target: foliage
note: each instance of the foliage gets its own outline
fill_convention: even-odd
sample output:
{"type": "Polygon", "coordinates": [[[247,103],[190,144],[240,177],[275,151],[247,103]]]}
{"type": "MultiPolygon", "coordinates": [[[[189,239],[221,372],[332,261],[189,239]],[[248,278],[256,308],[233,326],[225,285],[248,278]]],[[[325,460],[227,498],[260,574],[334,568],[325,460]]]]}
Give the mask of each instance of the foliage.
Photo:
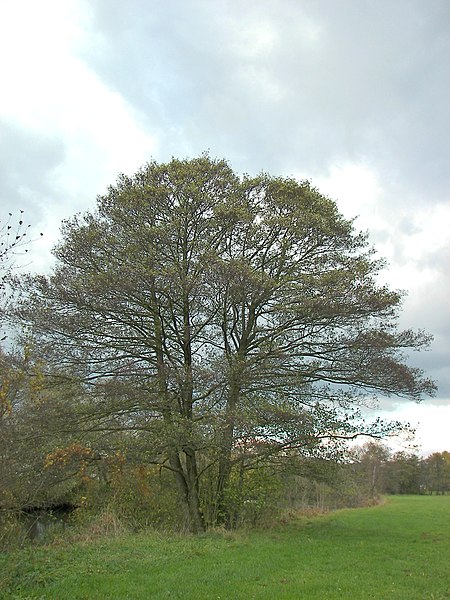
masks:
{"type": "Polygon", "coordinates": [[[434,492],[443,494],[450,491],[450,454],[447,450],[443,452],[436,452],[432,454],[423,461],[423,490],[432,493],[434,492]]]}
{"type": "Polygon", "coordinates": [[[385,444],[370,442],[350,453],[351,462],[347,467],[353,471],[355,481],[362,492],[376,498],[383,494],[413,494],[436,493],[444,494],[450,490],[450,453],[446,451],[433,453],[424,459],[413,453],[402,451],[393,454],[385,444]]]}
{"type": "Polygon", "coordinates": [[[227,515],[230,515],[230,525],[235,528],[239,526],[254,527],[261,524],[268,519],[273,519],[279,510],[279,500],[282,484],[279,474],[270,467],[264,466],[254,469],[245,469],[241,463],[232,472],[226,492],[224,505],[227,515]]]}
{"type": "Polygon", "coordinates": [[[172,479],[167,477],[167,473],[160,473],[156,466],[132,465],[127,465],[125,461],[116,459],[110,462],[107,481],[100,481],[94,478],[86,479],[74,500],[77,507],[73,519],[78,525],[95,524],[102,520],[107,515],[112,515],[119,520],[124,529],[131,531],[136,531],[149,528],[163,530],[180,530],[182,526],[180,508],[177,503],[177,498],[172,479]]]}
{"type": "Polygon", "coordinates": [[[54,472],[45,468],[47,453],[58,443],[70,443],[67,432],[59,428],[52,428],[52,422],[60,422],[60,413],[64,410],[64,419],[70,419],[71,413],[69,402],[77,392],[77,386],[68,384],[49,388],[44,385],[43,366],[39,361],[35,361],[29,352],[22,356],[15,354],[5,354],[0,352],[0,391],[2,403],[0,409],[0,477],[2,484],[0,491],[0,509],[15,510],[56,502],[64,497],[71,489],[73,484],[68,477],[60,477],[54,472]]]}
{"type": "Polygon", "coordinates": [[[415,454],[401,451],[396,453],[388,459],[385,468],[385,480],[383,492],[393,494],[415,494],[420,493],[424,490],[423,485],[422,468],[425,463],[415,454]]]}
{"type": "Polygon", "coordinates": [[[157,464],[173,473],[188,528],[194,532],[205,529],[205,508],[214,523],[232,524],[235,519],[229,508],[237,468],[254,469],[290,453],[306,456],[336,455],[345,441],[361,434],[381,436],[399,426],[378,421],[368,425],[360,418],[359,407],[372,401],[373,394],[395,394],[415,400],[434,392],[434,384],[418,370],[405,365],[403,350],[425,348],[431,338],[422,332],[398,331],[395,325],[402,295],[377,284],[376,278],[383,265],[368,245],[367,236],[354,231],[353,224],[340,215],[334,202],[320,194],[310,183],[268,176],[237,178],[226,162],[202,158],[146,166],[133,177],[120,176],[115,186],[98,199],[96,212],[76,216],[63,224],[62,240],[54,252],[58,262],[52,275],[16,278],[16,291],[23,294],[14,311],[14,318],[32,330],[36,345],[55,378],[78,377],[84,401],[77,404],[76,423],[82,431],[95,432],[91,445],[101,452],[100,437],[120,437],[129,457],[139,452],[143,465],[157,464]],[[210,497],[209,507],[202,506],[202,498],[210,497]],[[209,496],[202,490],[207,480],[209,496]]]}

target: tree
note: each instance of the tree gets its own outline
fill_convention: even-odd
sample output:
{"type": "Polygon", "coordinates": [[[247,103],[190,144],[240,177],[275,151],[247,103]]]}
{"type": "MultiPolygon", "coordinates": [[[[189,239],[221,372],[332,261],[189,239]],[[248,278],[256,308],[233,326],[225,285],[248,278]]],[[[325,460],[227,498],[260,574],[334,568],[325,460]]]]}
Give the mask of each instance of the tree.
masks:
{"type": "Polygon", "coordinates": [[[385,491],[386,481],[387,477],[386,473],[388,463],[391,457],[389,449],[382,443],[370,441],[356,451],[357,461],[357,469],[360,473],[362,477],[361,484],[367,491],[370,499],[373,500],[381,493],[385,491]]]}
{"type": "Polygon", "coordinates": [[[344,220],[333,203],[308,183],[263,175],[239,179],[225,161],[215,161],[204,155],[198,159],[148,165],[132,177],[120,176],[116,185],[98,200],[96,212],[74,217],[62,226],[62,240],[54,252],[58,262],[51,276],[22,277],[15,284],[24,294],[15,311],[16,318],[30,326],[45,357],[63,372],[77,375],[91,388],[91,420],[99,430],[126,430],[147,445],[147,460],[162,464],[173,472],[186,512],[186,523],[193,532],[204,528],[200,488],[204,475],[215,480],[213,520],[229,520],[224,500],[233,469],[242,463],[242,452],[251,466],[287,452],[318,454],[331,450],[332,444],[361,434],[382,435],[391,427],[379,421],[369,427],[360,421],[357,409],[376,394],[394,394],[416,400],[434,391],[434,384],[404,362],[403,349],[422,349],[431,339],[424,332],[396,331],[401,295],[375,283],[383,263],[375,258],[364,234],[355,233],[352,221],[344,220]]]}
{"type": "Polygon", "coordinates": [[[421,462],[419,458],[416,454],[400,451],[393,455],[386,465],[385,474],[385,482],[384,491],[390,494],[419,494],[421,491],[420,482],[421,484],[421,462]]]}
{"type": "Polygon", "coordinates": [[[450,490],[450,453],[446,451],[442,452],[437,452],[433,453],[422,461],[424,486],[426,491],[444,494],[450,490]]]}

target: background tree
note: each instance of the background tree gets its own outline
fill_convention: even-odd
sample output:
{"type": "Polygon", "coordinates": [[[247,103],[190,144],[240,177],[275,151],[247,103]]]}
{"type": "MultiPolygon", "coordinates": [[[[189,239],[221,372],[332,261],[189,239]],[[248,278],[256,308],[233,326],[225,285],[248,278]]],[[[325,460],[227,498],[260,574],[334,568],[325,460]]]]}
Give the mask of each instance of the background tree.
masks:
{"type": "Polygon", "coordinates": [[[373,502],[380,494],[384,493],[387,483],[387,465],[391,457],[391,453],[387,446],[377,441],[369,441],[361,447],[355,450],[357,468],[360,478],[360,485],[367,490],[368,496],[373,502]]]}
{"type": "Polygon", "coordinates": [[[442,452],[436,452],[424,459],[422,464],[423,470],[423,483],[425,491],[432,493],[434,492],[444,494],[450,490],[450,453],[446,451],[442,452]]]}
{"type": "Polygon", "coordinates": [[[288,451],[317,456],[362,433],[381,437],[392,427],[379,421],[369,427],[361,420],[358,409],[378,394],[394,394],[415,400],[434,391],[434,384],[418,370],[405,365],[402,350],[425,348],[431,338],[422,332],[396,331],[401,295],[375,283],[383,263],[375,259],[365,235],[354,232],[353,224],[340,215],[335,204],[307,183],[264,175],[239,179],[226,163],[203,156],[198,159],[148,165],[132,177],[121,176],[116,185],[97,201],[97,210],[63,223],[61,242],[55,250],[57,262],[53,275],[19,278],[16,283],[23,294],[14,316],[30,327],[54,375],[77,377],[84,382],[87,396],[85,421],[96,431],[125,431],[145,449],[147,461],[163,465],[174,474],[188,527],[194,532],[205,528],[201,486],[206,477],[214,482],[214,494],[209,496],[211,520],[231,522],[225,499],[236,469],[244,465],[252,468],[288,451]]]}
{"type": "Polygon", "coordinates": [[[401,451],[394,454],[387,463],[385,467],[385,483],[383,491],[390,494],[417,494],[421,493],[421,473],[422,467],[420,458],[415,453],[401,451]]]}

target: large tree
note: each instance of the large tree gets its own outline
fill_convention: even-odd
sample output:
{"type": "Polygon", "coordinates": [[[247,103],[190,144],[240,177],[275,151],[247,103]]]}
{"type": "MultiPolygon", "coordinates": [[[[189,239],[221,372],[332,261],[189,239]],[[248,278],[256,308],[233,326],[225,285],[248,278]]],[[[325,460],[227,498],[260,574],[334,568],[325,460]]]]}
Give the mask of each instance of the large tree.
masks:
{"type": "Polygon", "coordinates": [[[416,400],[434,391],[434,384],[419,371],[406,365],[402,351],[426,347],[430,338],[422,332],[398,331],[395,325],[402,295],[377,284],[377,274],[384,264],[375,258],[365,235],[354,231],[353,222],[344,219],[333,202],[307,183],[265,175],[238,178],[226,162],[203,157],[160,165],[152,162],[132,177],[122,176],[98,201],[96,210],[63,223],[62,240],[55,250],[57,262],[52,275],[22,278],[18,284],[24,294],[15,315],[31,326],[41,351],[64,373],[80,376],[92,389],[90,410],[93,430],[130,430],[133,439],[148,440],[147,460],[161,463],[174,473],[191,531],[204,529],[201,487],[202,476],[214,484],[212,520],[227,519],[226,495],[233,465],[259,461],[302,448],[312,453],[331,448],[331,442],[364,433],[380,435],[386,430],[380,421],[371,427],[355,420],[355,411],[376,394],[393,394],[416,400]]]}

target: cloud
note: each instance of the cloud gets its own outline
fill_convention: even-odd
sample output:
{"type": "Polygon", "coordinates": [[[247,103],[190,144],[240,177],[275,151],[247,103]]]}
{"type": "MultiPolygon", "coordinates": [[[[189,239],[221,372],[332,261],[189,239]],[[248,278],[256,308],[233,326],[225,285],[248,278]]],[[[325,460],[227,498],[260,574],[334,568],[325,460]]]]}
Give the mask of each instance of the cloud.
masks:
{"type": "Polygon", "coordinates": [[[65,160],[65,144],[63,139],[58,136],[30,131],[4,119],[0,119],[0,195],[4,204],[12,210],[21,209],[25,211],[27,220],[35,223],[43,217],[43,208],[53,194],[51,179],[56,168],[65,160]]]}
{"type": "Polygon", "coordinates": [[[450,404],[445,405],[405,404],[397,404],[394,409],[385,415],[388,419],[404,422],[408,422],[416,431],[415,440],[421,450],[421,454],[425,456],[444,449],[443,444],[443,440],[448,440],[448,424],[450,421],[450,404]]]}
{"type": "Polygon", "coordinates": [[[449,45],[446,22],[447,3],[435,0],[425,5],[419,1],[348,2],[308,1],[259,2],[212,4],[196,1],[147,4],[138,0],[125,3],[102,0],[93,6],[93,22],[103,39],[102,51],[88,56],[98,75],[141,111],[149,114],[149,127],[156,127],[172,151],[177,142],[176,152],[196,154],[206,146],[248,170],[259,168],[279,170],[298,168],[307,169],[312,176],[345,159],[357,162],[368,157],[375,167],[390,175],[392,182],[408,178],[418,195],[426,192],[425,202],[441,199],[449,184],[445,158],[449,153],[448,131],[449,115],[446,104],[448,80],[443,59],[449,45]]]}

